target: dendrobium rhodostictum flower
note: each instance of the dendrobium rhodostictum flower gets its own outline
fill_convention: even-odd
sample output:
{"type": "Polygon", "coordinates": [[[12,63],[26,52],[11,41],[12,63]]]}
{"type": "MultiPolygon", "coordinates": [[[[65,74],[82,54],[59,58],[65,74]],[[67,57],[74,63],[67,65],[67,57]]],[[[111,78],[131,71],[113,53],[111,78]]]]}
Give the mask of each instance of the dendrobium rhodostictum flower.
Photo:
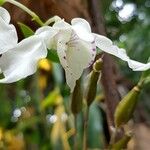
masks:
{"type": "Polygon", "coordinates": [[[0,54],[3,54],[0,58],[0,68],[5,78],[0,79],[0,83],[9,83],[14,82],[33,74],[36,70],[37,63],[39,59],[47,57],[47,49],[56,49],[60,62],[63,67],[65,71],[67,84],[68,84],[72,92],[77,81],[80,77],[84,69],[90,66],[93,62],[95,58],[96,54],[96,50],[97,46],[100,50],[113,55],[127,62],[130,68],[136,71],[144,71],[150,68],[150,63],[146,64],[141,63],[130,59],[127,55],[125,50],[114,45],[111,40],[104,36],[96,34],[91,32],[91,28],[89,24],[86,20],[79,18],[72,19],[71,24],[66,23],[64,20],[60,20],[55,23],[52,27],[48,26],[44,26],[38,29],[34,35],[30,37],[25,39],[18,43],[17,35],[15,27],[10,23],[10,16],[8,12],[4,8],[0,7],[0,54]]]}
{"type": "Polygon", "coordinates": [[[91,28],[89,24],[86,20],[79,18],[74,18],[76,19],[72,19],[71,24],[66,23],[63,19],[55,23],[52,27],[48,26],[41,27],[41,28],[37,30],[35,34],[38,35],[43,38],[48,49],[56,49],[60,60],[60,62],[65,70],[67,83],[71,89],[71,91],[73,91],[75,84],[76,80],[80,77],[84,69],[91,65],[93,62],[95,58],[96,54],[96,47],[107,53],[111,54],[123,60],[128,62],[128,64],[131,69],[140,71],[149,69],[150,67],[146,65],[148,64],[143,64],[132,60],[128,57],[125,50],[114,45],[112,41],[106,37],[101,35],[96,34],[91,32],[91,28]]]}
{"type": "Polygon", "coordinates": [[[17,43],[18,40],[16,31],[15,27],[11,24],[9,24],[10,20],[10,16],[6,9],[0,7],[0,55],[1,53],[0,61],[0,65],[1,73],[3,73],[4,77],[3,79],[0,79],[0,83],[11,83],[19,80],[28,76],[32,74],[36,71],[37,65],[38,60],[47,56],[47,50],[45,45],[43,41],[37,36],[33,36],[23,40],[19,43],[17,43]]]}
{"type": "Polygon", "coordinates": [[[43,37],[48,49],[56,49],[60,60],[61,65],[62,65],[65,70],[66,77],[66,81],[69,86],[72,92],[73,90],[77,79],[79,79],[84,69],[91,65],[93,62],[95,58],[96,53],[96,49],[94,36],[91,35],[91,29],[89,25],[86,21],[82,19],[77,18],[72,20],[72,25],[71,25],[67,23],[63,20],[57,22],[52,26],[54,27],[45,26],[41,28],[36,31],[36,35],[38,35],[41,37],[43,37]]]}

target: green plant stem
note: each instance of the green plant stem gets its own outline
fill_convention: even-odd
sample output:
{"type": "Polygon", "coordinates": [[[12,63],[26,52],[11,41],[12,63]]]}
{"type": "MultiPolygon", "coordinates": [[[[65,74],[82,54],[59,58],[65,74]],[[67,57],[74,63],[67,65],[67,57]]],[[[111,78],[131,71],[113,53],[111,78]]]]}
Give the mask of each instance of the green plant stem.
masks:
{"type": "Polygon", "coordinates": [[[140,89],[141,88],[145,85],[144,84],[146,78],[144,77],[144,73],[142,73],[141,77],[137,85],[140,89]]]}
{"type": "Polygon", "coordinates": [[[83,141],[83,150],[87,150],[88,148],[88,143],[87,145],[88,141],[88,121],[89,117],[88,119],[89,111],[89,107],[87,106],[85,113],[84,124],[84,128],[83,141]]]}
{"type": "Polygon", "coordinates": [[[41,26],[45,25],[44,24],[37,14],[36,14],[28,8],[22,4],[17,1],[13,0],[5,0],[5,2],[8,2],[18,7],[23,10],[27,13],[33,18],[31,19],[35,21],[41,26]]]}
{"type": "Polygon", "coordinates": [[[77,135],[77,114],[74,114],[74,124],[75,128],[74,141],[74,150],[77,150],[78,148],[77,135]]]}
{"type": "Polygon", "coordinates": [[[118,129],[116,127],[112,133],[109,145],[111,145],[115,143],[115,140],[117,135],[117,131],[118,129]]]}
{"type": "Polygon", "coordinates": [[[56,22],[62,19],[58,16],[55,16],[47,20],[44,24],[44,26],[50,25],[51,23],[56,22]]]}

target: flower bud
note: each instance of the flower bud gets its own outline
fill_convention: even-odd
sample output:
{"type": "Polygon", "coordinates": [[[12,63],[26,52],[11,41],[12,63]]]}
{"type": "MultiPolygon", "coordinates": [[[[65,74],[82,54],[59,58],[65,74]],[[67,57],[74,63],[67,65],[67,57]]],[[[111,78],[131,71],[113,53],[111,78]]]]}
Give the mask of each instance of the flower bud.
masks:
{"type": "Polygon", "coordinates": [[[128,143],[132,136],[130,133],[125,135],[124,135],[120,140],[111,146],[111,149],[115,150],[119,150],[126,149],[128,143]]]}
{"type": "Polygon", "coordinates": [[[124,98],[120,101],[115,111],[114,118],[115,116],[115,123],[116,127],[119,127],[124,124],[128,122],[132,116],[135,109],[136,105],[138,101],[138,97],[140,92],[140,90],[139,86],[135,86],[124,98]]]}
{"type": "Polygon", "coordinates": [[[4,4],[5,2],[5,0],[0,0],[0,6],[4,4]]]}
{"type": "Polygon", "coordinates": [[[76,81],[76,85],[72,94],[71,109],[72,113],[75,115],[80,112],[82,108],[83,94],[81,83],[81,79],[80,79],[76,81]]]}
{"type": "Polygon", "coordinates": [[[93,70],[91,74],[88,86],[86,98],[87,104],[89,107],[90,105],[94,100],[96,95],[97,88],[97,84],[99,77],[102,67],[102,59],[100,59],[96,61],[93,66],[93,70]]]}

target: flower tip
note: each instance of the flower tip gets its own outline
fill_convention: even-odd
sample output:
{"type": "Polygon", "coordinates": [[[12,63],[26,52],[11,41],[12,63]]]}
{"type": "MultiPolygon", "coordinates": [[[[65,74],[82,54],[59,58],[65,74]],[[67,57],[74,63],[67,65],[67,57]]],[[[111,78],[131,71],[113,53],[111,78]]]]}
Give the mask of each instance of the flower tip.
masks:
{"type": "MultiPolygon", "coordinates": [[[[62,19],[59,16],[55,16],[54,20],[55,20],[56,23],[57,21],[61,21],[62,19]]],[[[64,19],[63,19],[64,20],[64,19]]]]}
{"type": "Polygon", "coordinates": [[[4,4],[6,1],[4,0],[0,0],[0,6],[4,4]]]}

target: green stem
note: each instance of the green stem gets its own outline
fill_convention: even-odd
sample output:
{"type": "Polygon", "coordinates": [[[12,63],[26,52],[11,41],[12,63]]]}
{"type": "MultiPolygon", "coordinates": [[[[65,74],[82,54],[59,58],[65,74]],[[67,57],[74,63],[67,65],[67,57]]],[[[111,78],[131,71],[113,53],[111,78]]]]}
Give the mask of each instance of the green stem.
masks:
{"type": "Polygon", "coordinates": [[[88,148],[88,143],[87,145],[88,141],[88,119],[89,111],[89,107],[87,106],[85,113],[84,127],[84,131],[83,140],[83,150],[87,150],[88,148]]]}
{"type": "Polygon", "coordinates": [[[62,19],[58,16],[55,16],[47,20],[44,24],[46,26],[54,22],[56,22],[62,19]]]}
{"type": "Polygon", "coordinates": [[[75,128],[74,141],[74,150],[77,150],[78,149],[77,136],[77,114],[74,114],[74,122],[75,128]]]}
{"type": "Polygon", "coordinates": [[[139,81],[137,85],[138,85],[139,88],[142,88],[144,84],[146,78],[144,76],[144,72],[143,72],[139,81]]]}
{"type": "Polygon", "coordinates": [[[109,145],[111,145],[115,143],[115,139],[117,134],[117,130],[119,129],[115,128],[113,132],[112,130],[112,133],[109,145]]]}
{"type": "Polygon", "coordinates": [[[23,10],[30,15],[33,19],[31,19],[35,21],[41,26],[45,25],[44,24],[37,14],[36,14],[28,8],[22,4],[17,1],[13,0],[5,0],[5,2],[8,2],[18,7],[23,10]]]}

